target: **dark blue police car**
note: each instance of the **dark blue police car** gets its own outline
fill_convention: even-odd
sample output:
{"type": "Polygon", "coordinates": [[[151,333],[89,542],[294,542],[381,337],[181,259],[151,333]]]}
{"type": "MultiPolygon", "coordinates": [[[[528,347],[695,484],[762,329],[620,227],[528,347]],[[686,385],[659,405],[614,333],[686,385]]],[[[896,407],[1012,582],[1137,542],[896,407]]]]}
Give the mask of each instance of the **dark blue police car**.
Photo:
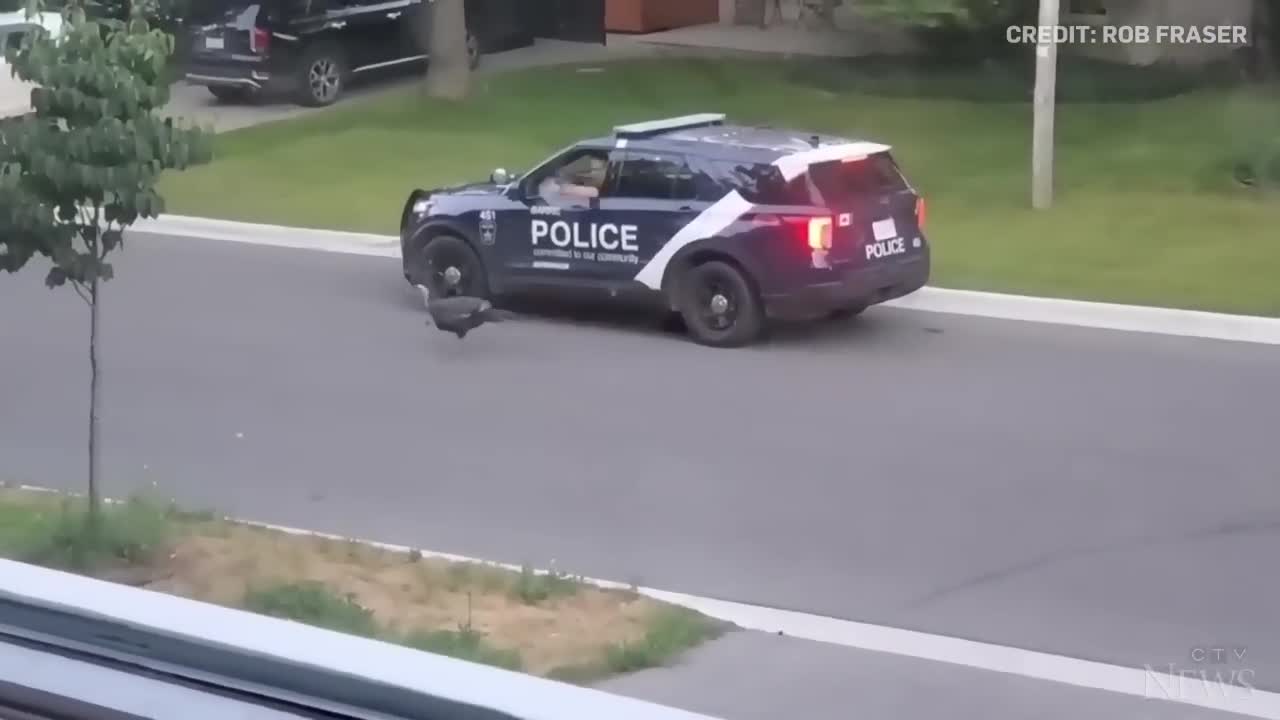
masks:
{"type": "Polygon", "coordinates": [[[618,126],[610,136],[585,140],[566,148],[519,177],[497,169],[487,183],[411,192],[401,216],[403,271],[409,283],[426,285],[436,294],[493,297],[535,290],[581,291],[615,299],[640,298],[682,316],[691,336],[702,344],[725,347],[746,345],[759,337],[770,319],[806,319],[859,313],[868,306],[911,293],[927,283],[931,253],[924,233],[925,203],[904,176],[887,145],[780,129],[729,125],[722,114],[703,114],[618,126]]]}

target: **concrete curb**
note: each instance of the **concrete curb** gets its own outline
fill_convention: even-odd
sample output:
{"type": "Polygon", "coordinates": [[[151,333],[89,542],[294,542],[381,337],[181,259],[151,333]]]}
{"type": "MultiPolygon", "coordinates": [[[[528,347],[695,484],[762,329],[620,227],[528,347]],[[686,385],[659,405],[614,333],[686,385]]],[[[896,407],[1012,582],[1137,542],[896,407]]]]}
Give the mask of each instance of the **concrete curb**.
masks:
{"type": "Polygon", "coordinates": [[[250,223],[176,215],[165,215],[159,218],[139,221],[131,228],[131,232],[153,235],[168,235],[288,248],[384,257],[400,257],[399,238],[394,236],[250,223]]]}
{"type": "MultiPolygon", "coordinates": [[[[927,287],[913,295],[887,303],[888,306],[930,312],[1090,328],[1272,345],[1280,345],[1280,318],[1228,314],[1145,306],[1138,306],[927,287]]],[[[185,216],[167,215],[158,219],[138,222],[132,231],[146,234],[190,237],[278,247],[383,257],[400,257],[399,239],[393,236],[248,223],[185,216]]]]}

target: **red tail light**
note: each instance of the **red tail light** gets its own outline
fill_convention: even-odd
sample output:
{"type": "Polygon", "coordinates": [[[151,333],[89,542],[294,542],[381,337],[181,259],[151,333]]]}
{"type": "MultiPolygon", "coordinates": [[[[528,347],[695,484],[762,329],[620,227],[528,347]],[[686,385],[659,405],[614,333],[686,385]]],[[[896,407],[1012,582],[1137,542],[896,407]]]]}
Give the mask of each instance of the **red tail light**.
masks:
{"type": "Polygon", "coordinates": [[[926,222],[927,214],[926,202],[923,197],[919,197],[916,203],[915,212],[918,226],[920,230],[924,230],[926,222]]]}
{"type": "Polygon", "coordinates": [[[813,250],[830,250],[832,246],[833,224],[831,217],[796,216],[779,216],[767,214],[762,214],[756,218],[759,223],[776,226],[783,225],[793,230],[798,238],[807,244],[807,247],[813,250]]]}
{"type": "Polygon", "coordinates": [[[251,33],[250,38],[250,51],[256,54],[261,54],[266,52],[270,46],[271,34],[269,30],[262,28],[254,28],[251,33]]]}
{"type": "Polygon", "coordinates": [[[830,217],[810,218],[807,224],[807,237],[809,247],[814,250],[829,250],[832,246],[832,221],[830,217]]]}

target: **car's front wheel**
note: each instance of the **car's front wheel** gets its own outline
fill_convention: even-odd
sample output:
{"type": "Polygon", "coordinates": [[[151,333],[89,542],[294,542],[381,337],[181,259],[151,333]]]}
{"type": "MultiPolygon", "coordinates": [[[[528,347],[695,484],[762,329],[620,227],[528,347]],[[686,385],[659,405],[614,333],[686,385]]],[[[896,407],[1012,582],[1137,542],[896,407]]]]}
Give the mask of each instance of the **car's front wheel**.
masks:
{"type": "Polygon", "coordinates": [[[732,264],[718,260],[703,263],[690,268],[680,281],[677,304],[691,337],[700,344],[715,347],[740,347],[756,341],[764,332],[765,318],[762,304],[747,276],[732,264]]]}
{"type": "Polygon", "coordinates": [[[419,263],[418,282],[426,286],[435,298],[458,296],[478,297],[488,299],[490,295],[488,277],[480,257],[466,241],[454,235],[444,234],[432,238],[422,250],[419,263]]]}

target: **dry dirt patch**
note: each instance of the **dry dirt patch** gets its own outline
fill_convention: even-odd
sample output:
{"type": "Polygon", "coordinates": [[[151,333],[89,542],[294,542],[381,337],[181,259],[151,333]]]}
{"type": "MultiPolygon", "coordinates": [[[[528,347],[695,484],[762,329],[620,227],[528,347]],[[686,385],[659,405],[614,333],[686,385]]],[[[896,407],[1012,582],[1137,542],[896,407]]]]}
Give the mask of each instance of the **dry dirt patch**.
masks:
{"type": "Polygon", "coordinates": [[[390,551],[359,542],[291,534],[178,511],[141,500],[105,506],[102,536],[89,545],[83,537],[83,507],[75,500],[0,487],[0,555],[67,569],[204,601],[248,609],[536,674],[583,681],[666,663],[684,649],[717,635],[722,627],[704,616],[627,591],[598,588],[564,575],[513,571],[495,566],[455,562],[390,551]]]}

